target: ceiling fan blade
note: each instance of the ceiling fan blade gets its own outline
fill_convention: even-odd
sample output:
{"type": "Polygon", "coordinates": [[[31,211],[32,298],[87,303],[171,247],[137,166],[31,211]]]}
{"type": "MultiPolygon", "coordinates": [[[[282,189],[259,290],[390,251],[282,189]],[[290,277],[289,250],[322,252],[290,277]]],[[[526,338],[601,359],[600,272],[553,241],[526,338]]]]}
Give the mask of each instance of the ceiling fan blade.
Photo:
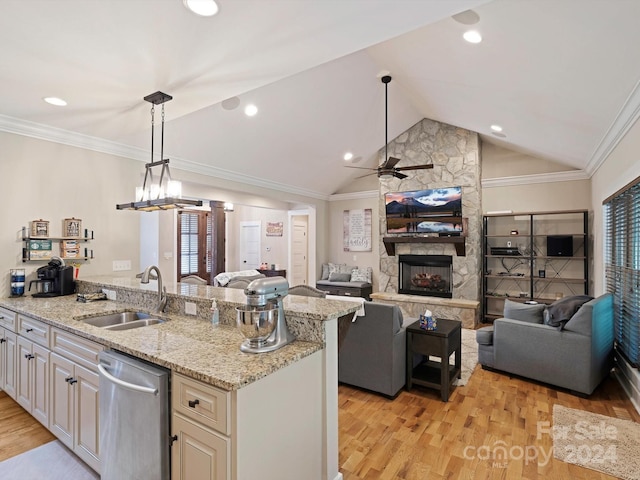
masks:
{"type": "Polygon", "coordinates": [[[376,168],[362,167],[346,165],[343,165],[344,167],[349,168],[360,169],[364,169],[376,171],[377,170],[376,168]]]}
{"type": "Polygon", "coordinates": [[[395,177],[399,179],[402,179],[407,178],[407,175],[404,174],[399,172],[396,170],[394,170],[393,175],[395,177]]]}
{"type": "Polygon", "coordinates": [[[433,164],[426,164],[424,165],[417,165],[413,166],[399,167],[395,168],[396,171],[409,170],[427,169],[431,169],[433,168],[433,164]]]}
{"type": "Polygon", "coordinates": [[[362,178],[376,174],[376,172],[372,172],[372,173],[367,174],[356,177],[355,178],[357,179],[362,178]]]}
{"type": "Polygon", "coordinates": [[[400,160],[399,158],[392,157],[388,157],[388,159],[378,168],[385,169],[390,169],[394,167],[400,160]]]}

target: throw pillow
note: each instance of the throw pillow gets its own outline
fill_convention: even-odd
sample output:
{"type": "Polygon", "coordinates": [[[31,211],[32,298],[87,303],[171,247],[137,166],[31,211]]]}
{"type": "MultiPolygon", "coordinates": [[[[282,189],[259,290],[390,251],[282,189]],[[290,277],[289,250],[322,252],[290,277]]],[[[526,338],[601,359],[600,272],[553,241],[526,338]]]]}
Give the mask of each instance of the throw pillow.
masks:
{"type": "Polygon", "coordinates": [[[346,273],[351,274],[354,269],[358,269],[357,268],[356,266],[350,266],[345,264],[342,264],[338,265],[338,272],[341,273],[346,273]]]}
{"type": "Polygon", "coordinates": [[[368,267],[365,269],[359,269],[357,268],[352,271],[350,281],[353,282],[363,282],[372,283],[372,267],[368,267]]]}
{"type": "Polygon", "coordinates": [[[322,263],[322,269],[321,280],[327,280],[329,276],[329,265],[328,263],[324,263],[323,265],[322,263]]]}
{"type": "Polygon", "coordinates": [[[340,264],[328,263],[328,279],[332,272],[333,273],[340,273],[340,267],[346,265],[344,264],[340,264]]]}
{"type": "Polygon", "coordinates": [[[352,274],[346,273],[331,272],[329,276],[329,281],[332,282],[349,282],[352,274]]]}
{"type": "Polygon", "coordinates": [[[544,311],[544,323],[551,326],[556,327],[562,330],[564,326],[578,310],[583,304],[593,299],[593,297],[586,295],[575,295],[563,298],[546,307],[544,311]]]}
{"type": "Polygon", "coordinates": [[[543,324],[543,312],[545,308],[545,304],[528,304],[512,301],[508,299],[505,299],[504,310],[503,314],[505,318],[523,321],[525,322],[543,324]]]}

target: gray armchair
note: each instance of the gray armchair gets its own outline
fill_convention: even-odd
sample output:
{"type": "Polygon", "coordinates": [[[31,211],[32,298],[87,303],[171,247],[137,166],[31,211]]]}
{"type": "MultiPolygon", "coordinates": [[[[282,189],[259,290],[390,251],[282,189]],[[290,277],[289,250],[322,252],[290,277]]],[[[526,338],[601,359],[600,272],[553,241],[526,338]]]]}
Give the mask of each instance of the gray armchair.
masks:
{"type": "Polygon", "coordinates": [[[402,313],[397,306],[367,302],[364,303],[365,317],[356,317],[356,321],[350,325],[338,354],[338,381],[377,392],[393,398],[405,384],[406,373],[405,369],[406,361],[406,336],[402,313]]]}
{"type": "Polygon", "coordinates": [[[611,294],[605,294],[582,305],[564,326],[556,327],[545,324],[506,318],[496,319],[492,327],[486,327],[477,331],[478,351],[478,361],[482,366],[511,373],[568,389],[579,394],[590,395],[604,378],[608,375],[613,365],[614,328],[613,321],[613,298],[611,294]]]}

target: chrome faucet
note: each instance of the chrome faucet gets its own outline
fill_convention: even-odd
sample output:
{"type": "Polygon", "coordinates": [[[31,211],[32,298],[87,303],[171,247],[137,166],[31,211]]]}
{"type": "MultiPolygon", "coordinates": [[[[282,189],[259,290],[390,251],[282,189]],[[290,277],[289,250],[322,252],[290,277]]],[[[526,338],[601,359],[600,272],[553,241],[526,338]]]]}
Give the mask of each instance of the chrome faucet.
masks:
{"type": "Polygon", "coordinates": [[[153,269],[156,272],[158,284],[158,303],[157,312],[163,312],[166,306],[167,302],[166,291],[166,287],[162,287],[162,278],[161,273],[158,267],[153,265],[146,268],[142,274],[141,279],[141,283],[145,284],[149,283],[150,274],[153,269]]]}

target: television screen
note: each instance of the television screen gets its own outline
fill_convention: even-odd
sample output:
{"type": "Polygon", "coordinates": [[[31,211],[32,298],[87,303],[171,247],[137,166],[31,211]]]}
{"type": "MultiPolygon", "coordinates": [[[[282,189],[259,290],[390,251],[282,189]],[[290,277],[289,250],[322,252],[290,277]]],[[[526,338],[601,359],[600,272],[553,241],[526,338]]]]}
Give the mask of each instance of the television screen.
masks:
{"type": "Polygon", "coordinates": [[[387,233],[462,233],[462,187],[443,188],[391,193],[385,194],[385,204],[387,227],[387,233]]]}

